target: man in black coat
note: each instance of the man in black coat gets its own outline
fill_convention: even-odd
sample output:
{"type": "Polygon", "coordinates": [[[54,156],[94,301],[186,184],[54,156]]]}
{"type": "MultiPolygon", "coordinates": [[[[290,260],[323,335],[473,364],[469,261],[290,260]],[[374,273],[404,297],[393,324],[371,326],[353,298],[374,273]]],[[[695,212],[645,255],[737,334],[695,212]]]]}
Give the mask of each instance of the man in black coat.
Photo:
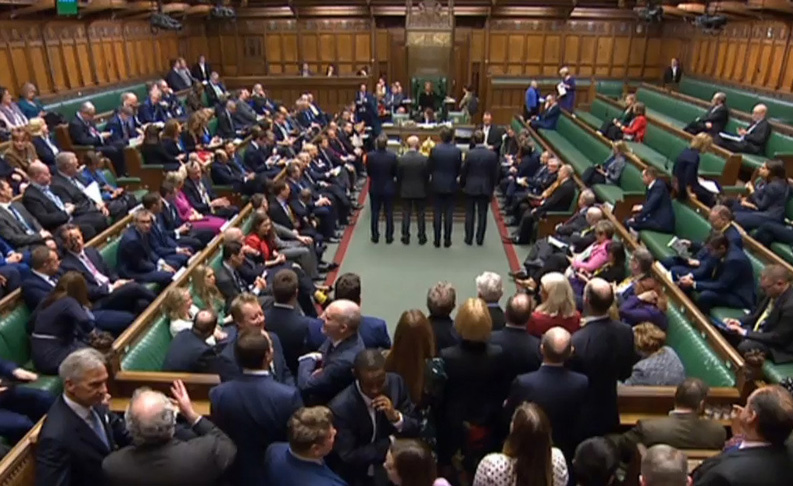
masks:
{"type": "Polygon", "coordinates": [[[790,273],[781,265],[769,265],[763,269],[759,283],[765,296],[753,312],[738,319],[729,318],[724,321],[728,329],[742,338],[737,350],[743,354],[755,350],[761,351],[777,364],[793,362],[793,290],[790,273]]]}
{"type": "Polygon", "coordinates": [[[337,430],[334,451],[340,462],[338,470],[351,486],[372,486],[386,484],[383,464],[391,442],[391,436],[414,437],[418,435],[420,425],[406,386],[400,375],[385,372],[385,358],[379,350],[363,350],[356,357],[354,363],[355,382],[340,392],[328,405],[334,415],[334,425],[337,430]]]}
{"type": "Polygon", "coordinates": [[[677,84],[680,82],[682,75],[682,69],[679,65],[678,59],[672,58],[669,66],[665,70],[663,76],[663,85],[673,84],[677,84]]]}
{"type": "Polygon", "coordinates": [[[184,184],[183,191],[191,205],[195,210],[205,215],[214,215],[226,219],[230,219],[239,212],[239,208],[230,204],[227,198],[223,197],[219,198],[213,190],[208,178],[203,175],[202,168],[199,162],[192,162],[187,165],[187,177],[184,184]]]}
{"type": "Polygon", "coordinates": [[[620,422],[617,401],[617,382],[627,379],[631,375],[633,365],[638,359],[635,352],[633,331],[629,325],[613,320],[609,317],[609,310],[614,300],[614,295],[611,284],[599,278],[594,278],[586,285],[583,297],[586,317],[583,327],[573,335],[572,342],[575,352],[571,361],[571,369],[586,375],[589,381],[588,394],[582,414],[582,426],[583,438],[614,433],[620,422]]]}
{"type": "Polygon", "coordinates": [[[739,407],[737,420],[743,433],[743,439],[740,445],[704,461],[693,473],[694,485],[701,486],[788,486],[793,475],[793,463],[785,446],[785,442],[793,431],[793,396],[785,389],[779,386],[767,386],[756,390],[749,396],[745,407],[739,407]]]}
{"type": "MultiPolygon", "coordinates": [[[[506,131],[501,127],[492,124],[492,117],[491,112],[487,111],[483,113],[483,123],[479,128],[483,133],[483,143],[497,154],[499,154],[503,140],[506,131]]],[[[473,139],[471,143],[475,143],[473,139]]]]}
{"type": "Polygon", "coordinates": [[[410,244],[410,219],[414,208],[417,214],[419,244],[423,246],[426,242],[425,205],[427,194],[427,185],[429,180],[428,165],[428,158],[419,152],[419,137],[410,135],[407,140],[408,151],[399,158],[397,169],[397,181],[399,188],[399,194],[403,201],[402,226],[402,244],[410,244]]]}
{"type": "MultiPolygon", "coordinates": [[[[537,223],[550,211],[565,211],[569,209],[575,197],[575,192],[577,188],[576,184],[572,177],[573,171],[572,167],[568,165],[564,165],[559,168],[557,181],[548,189],[543,194],[550,191],[547,197],[540,199],[540,204],[536,207],[532,209],[526,209],[521,217],[517,233],[512,235],[510,241],[514,244],[527,244],[534,241],[537,223]]],[[[554,163],[559,163],[553,159],[549,164],[554,163]]]]}
{"type": "Polygon", "coordinates": [[[386,135],[382,134],[375,141],[375,150],[367,153],[367,170],[370,181],[369,194],[371,209],[371,240],[374,244],[379,242],[379,221],[381,209],[385,211],[386,225],[386,243],[390,244],[393,240],[394,225],[393,220],[393,200],[396,193],[396,181],[398,160],[396,155],[386,150],[388,139],[386,135]]]}
{"type": "Polygon", "coordinates": [[[269,331],[277,335],[282,344],[287,365],[293,374],[297,374],[298,359],[306,350],[306,339],[308,334],[310,318],[306,317],[297,307],[298,299],[298,278],[296,273],[289,269],[284,269],[277,272],[273,279],[271,287],[275,302],[272,307],[265,311],[265,319],[269,331]]]}
{"type": "Polygon", "coordinates": [[[86,485],[103,486],[108,485],[102,471],[102,461],[111,452],[130,443],[131,439],[122,421],[108,410],[107,404],[110,398],[107,392],[108,374],[102,354],[91,348],[83,348],[72,353],[60,364],[59,373],[64,385],[64,392],[55,402],[48,413],[38,437],[36,451],[35,486],[77,486],[86,485]]]}
{"type": "Polygon", "coordinates": [[[212,72],[212,68],[206,61],[205,56],[201,55],[196,63],[191,70],[192,77],[201,82],[208,82],[210,78],[212,72]]]}
{"type": "Polygon", "coordinates": [[[690,123],[684,128],[685,131],[694,135],[704,132],[714,137],[723,131],[729,119],[729,110],[726,104],[726,94],[722,92],[716,92],[713,96],[711,106],[707,112],[690,123]]]}
{"type": "Polygon", "coordinates": [[[81,105],[80,109],[73,119],[69,122],[68,127],[69,136],[73,145],[80,146],[87,146],[92,147],[110,159],[113,165],[115,172],[118,177],[127,176],[127,171],[123,150],[125,142],[117,142],[111,143],[109,139],[112,135],[110,131],[100,132],[97,128],[94,119],[96,114],[96,110],[94,106],[90,101],[86,101],[81,105]]]}
{"type": "Polygon", "coordinates": [[[576,446],[583,436],[581,429],[581,414],[588,388],[587,376],[565,369],[565,363],[572,354],[571,335],[564,328],[555,327],[544,333],[540,347],[542,358],[542,365],[537,369],[519,376],[513,381],[505,407],[504,419],[506,424],[510,421],[516,407],[524,402],[537,403],[548,416],[551,426],[553,442],[564,453],[566,458],[571,462],[576,446]]]}
{"type": "Polygon", "coordinates": [[[451,314],[456,305],[456,292],[454,287],[448,282],[443,281],[437,283],[430,288],[427,295],[427,306],[429,313],[428,317],[433,331],[436,355],[439,355],[442,349],[453,346],[459,343],[460,338],[455,329],[453,320],[451,314]]]}
{"type": "Polygon", "coordinates": [[[180,332],[172,339],[162,366],[163,371],[187,373],[197,373],[216,374],[222,377],[234,377],[239,373],[236,364],[220,353],[216,347],[207,343],[207,339],[212,337],[217,325],[217,316],[210,308],[198,312],[193,321],[193,326],[180,332]]]}
{"type": "Polygon", "coordinates": [[[754,106],[752,113],[752,123],[745,129],[739,127],[737,135],[732,135],[738,139],[729,138],[720,136],[715,138],[715,142],[726,149],[736,153],[761,154],[764,152],[766,143],[771,134],[771,127],[766,118],[767,112],[767,107],[763,104],[759,104],[754,106]]]}
{"type": "Polygon", "coordinates": [[[453,225],[453,217],[454,199],[458,184],[458,180],[462,164],[462,151],[453,144],[454,132],[450,127],[443,127],[440,131],[441,144],[434,147],[430,153],[428,164],[428,170],[431,180],[430,187],[434,204],[433,226],[434,234],[434,244],[436,248],[440,247],[442,228],[443,228],[444,247],[451,247],[451,237],[453,225]]]}
{"type": "Polygon", "coordinates": [[[534,301],[528,294],[518,293],[508,298],[505,315],[507,324],[501,329],[494,331],[491,335],[490,342],[501,347],[505,357],[506,362],[505,379],[511,381],[519,375],[535,371],[540,367],[541,361],[539,339],[528,333],[528,325],[534,306],[534,301]]]}
{"type": "Polygon", "coordinates": [[[465,226],[465,242],[468,246],[473,244],[474,236],[474,221],[476,217],[476,243],[483,246],[486,228],[488,207],[492,198],[494,190],[498,180],[500,167],[496,153],[483,144],[484,140],[484,135],[482,131],[478,130],[473,133],[471,140],[475,147],[468,152],[461,170],[460,179],[466,199],[465,226]]]}
{"type": "Polygon", "coordinates": [[[21,202],[13,202],[13,191],[11,186],[6,180],[0,180],[0,236],[16,250],[22,252],[29,250],[36,246],[47,244],[54,249],[55,245],[52,234],[43,228],[39,222],[24,206],[21,202]]]}

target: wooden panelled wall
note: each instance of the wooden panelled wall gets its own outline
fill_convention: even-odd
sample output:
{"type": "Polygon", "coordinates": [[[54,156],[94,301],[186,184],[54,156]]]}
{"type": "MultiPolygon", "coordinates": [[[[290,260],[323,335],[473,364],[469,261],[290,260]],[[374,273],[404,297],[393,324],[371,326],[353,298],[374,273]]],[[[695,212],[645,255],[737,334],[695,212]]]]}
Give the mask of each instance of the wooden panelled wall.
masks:
{"type": "Polygon", "coordinates": [[[168,61],[179,53],[179,43],[175,33],[152,35],[147,21],[62,21],[56,20],[43,22],[29,21],[0,21],[0,83],[16,93],[23,84],[29,81],[35,83],[43,96],[71,92],[141,79],[149,79],[168,70],[168,61]]]}
{"type": "Polygon", "coordinates": [[[684,24],[671,26],[667,29],[669,35],[678,35],[689,40],[688,44],[689,48],[684,66],[689,72],[696,75],[758,88],[788,92],[793,91],[793,48],[791,48],[791,23],[775,21],[756,21],[754,22],[730,22],[724,30],[717,35],[709,35],[684,24]]]}

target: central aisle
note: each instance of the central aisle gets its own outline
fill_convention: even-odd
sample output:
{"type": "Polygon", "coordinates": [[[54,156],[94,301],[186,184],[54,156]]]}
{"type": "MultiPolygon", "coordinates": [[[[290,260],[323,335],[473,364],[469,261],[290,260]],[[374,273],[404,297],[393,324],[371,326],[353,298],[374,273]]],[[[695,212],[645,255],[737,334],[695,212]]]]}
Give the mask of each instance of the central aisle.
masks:
{"type": "Polygon", "coordinates": [[[504,279],[505,295],[513,293],[514,286],[508,278],[509,266],[496,222],[491,210],[488,217],[486,238],[483,247],[464,245],[464,225],[461,217],[455,221],[452,237],[453,245],[449,248],[435,248],[432,244],[432,220],[427,220],[428,243],[423,246],[418,246],[415,214],[412,219],[411,244],[406,246],[401,243],[401,208],[395,208],[395,226],[394,243],[385,245],[384,234],[385,222],[381,222],[381,239],[377,245],[370,241],[370,227],[371,215],[368,197],[355,225],[352,236],[343,259],[339,273],[352,272],[360,274],[362,282],[362,313],[386,319],[391,337],[403,310],[417,308],[426,314],[426,295],[429,287],[441,280],[447,280],[456,287],[458,306],[465,298],[476,296],[475,277],[482,272],[487,270],[499,273],[504,279]]]}

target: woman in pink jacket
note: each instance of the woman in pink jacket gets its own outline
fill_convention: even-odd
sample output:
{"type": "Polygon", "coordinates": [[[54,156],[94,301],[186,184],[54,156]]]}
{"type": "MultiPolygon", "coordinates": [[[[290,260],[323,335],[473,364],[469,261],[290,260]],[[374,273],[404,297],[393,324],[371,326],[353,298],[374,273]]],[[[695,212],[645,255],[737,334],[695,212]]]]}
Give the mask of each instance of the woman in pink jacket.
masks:
{"type": "Polygon", "coordinates": [[[574,271],[570,278],[570,282],[576,295],[582,295],[584,286],[588,280],[592,278],[593,274],[603,266],[609,262],[609,246],[612,240],[615,230],[614,225],[609,221],[600,221],[595,226],[595,230],[596,241],[580,253],[571,258],[571,265],[570,270],[574,271]]]}
{"type": "Polygon", "coordinates": [[[221,231],[221,227],[226,223],[225,219],[210,215],[205,216],[193,208],[186,196],[182,190],[186,176],[185,172],[184,165],[180,171],[170,172],[166,174],[166,181],[172,183],[177,190],[177,194],[174,203],[181,219],[186,222],[191,222],[193,229],[207,229],[213,231],[216,235],[221,231]]]}

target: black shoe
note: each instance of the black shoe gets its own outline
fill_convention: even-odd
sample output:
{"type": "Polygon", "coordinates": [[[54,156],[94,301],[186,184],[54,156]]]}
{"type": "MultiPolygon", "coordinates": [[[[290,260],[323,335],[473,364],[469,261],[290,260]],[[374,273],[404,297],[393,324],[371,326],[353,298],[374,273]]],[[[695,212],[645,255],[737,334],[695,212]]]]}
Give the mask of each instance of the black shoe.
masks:
{"type": "Polygon", "coordinates": [[[437,241],[437,240],[433,242],[434,247],[436,248],[440,248],[441,244],[440,245],[440,241],[437,241]]]}
{"type": "Polygon", "coordinates": [[[419,238],[418,243],[423,246],[424,245],[427,243],[427,238],[425,237],[423,238],[419,238]]]}
{"type": "Polygon", "coordinates": [[[444,247],[447,248],[451,247],[452,245],[452,244],[451,240],[448,240],[444,242],[444,247]]]}
{"type": "Polygon", "coordinates": [[[354,203],[356,204],[351,205],[351,208],[354,210],[359,210],[363,209],[364,206],[360,204],[354,203]]]}
{"type": "Polygon", "coordinates": [[[379,241],[379,237],[371,237],[371,242],[377,244],[379,241]]]}
{"type": "Polygon", "coordinates": [[[477,246],[483,246],[484,241],[483,243],[483,241],[478,241],[476,242],[477,246]]]}
{"type": "Polygon", "coordinates": [[[334,237],[338,239],[341,239],[343,236],[343,232],[341,231],[337,231],[334,233],[334,237]]]}
{"type": "Polygon", "coordinates": [[[469,246],[472,246],[473,242],[472,240],[464,240],[464,243],[469,246]]]}
{"type": "Polygon", "coordinates": [[[517,237],[513,236],[510,236],[502,238],[502,242],[505,243],[515,244],[516,240],[517,242],[517,237]]]}
{"type": "Polygon", "coordinates": [[[404,244],[409,246],[410,240],[408,237],[402,237],[400,241],[404,244]]]}
{"type": "Polygon", "coordinates": [[[389,238],[386,238],[386,244],[392,244],[393,242],[393,237],[389,238]]]}

